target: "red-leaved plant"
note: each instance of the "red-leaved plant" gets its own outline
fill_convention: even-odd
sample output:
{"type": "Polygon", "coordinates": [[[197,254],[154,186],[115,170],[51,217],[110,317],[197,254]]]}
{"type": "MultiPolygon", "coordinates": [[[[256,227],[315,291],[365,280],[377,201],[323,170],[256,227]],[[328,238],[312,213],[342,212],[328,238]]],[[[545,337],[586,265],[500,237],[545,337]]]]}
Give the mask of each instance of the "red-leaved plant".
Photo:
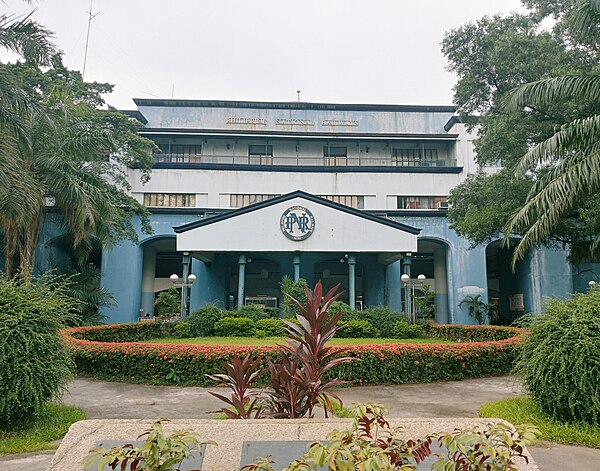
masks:
{"type": "Polygon", "coordinates": [[[301,310],[296,316],[299,325],[289,321],[284,321],[286,325],[284,337],[286,344],[275,346],[280,358],[277,363],[267,359],[268,371],[271,377],[271,387],[263,401],[264,409],[256,396],[252,402],[247,392],[252,385],[253,380],[263,372],[258,366],[260,359],[252,361],[248,356],[242,361],[236,353],[233,363],[226,364],[227,374],[208,376],[212,379],[221,380],[232,390],[231,400],[216,393],[210,393],[233,406],[236,410],[222,409],[227,416],[233,418],[249,418],[249,412],[255,409],[255,417],[265,414],[273,417],[286,418],[314,417],[315,406],[322,405],[326,416],[333,411],[332,399],[342,404],[340,397],[328,391],[334,386],[345,382],[337,379],[323,380],[323,374],[338,364],[354,360],[356,358],[346,357],[336,358],[334,349],[326,344],[332,339],[339,328],[338,323],[344,313],[329,313],[330,304],[339,297],[338,284],[323,296],[322,284],[319,280],[312,293],[305,287],[307,300],[305,306],[286,294],[301,310]]]}
{"type": "Polygon", "coordinates": [[[249,353],[242,361],[237,353],[233,356],[233,363],[225,363],[227,374],[206,375],[210,378],[216,381],[221,381],[229,387],[232,391],[231,398],[212,392],[208,391],[212,395],[232,406],[234,409],[223,408],[222,410],[229,418],[236,419],[244,419],[251,418],[254,412],[254,418],[258,418],[262,410],[262,402],[259,401],[258,395],[249,391],[254,380],[265,371],[259,367],[262,359],[262,355],[253,360],[249,353]]]}

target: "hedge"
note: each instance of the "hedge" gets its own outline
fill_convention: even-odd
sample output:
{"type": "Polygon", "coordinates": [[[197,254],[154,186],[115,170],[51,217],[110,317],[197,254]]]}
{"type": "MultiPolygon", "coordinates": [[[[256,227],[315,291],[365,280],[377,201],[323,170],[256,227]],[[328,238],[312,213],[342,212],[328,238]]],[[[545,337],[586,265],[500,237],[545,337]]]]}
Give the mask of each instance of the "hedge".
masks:
{"type": "MultiPolygon", "coordinates": [[[[133,342],[125,342],[128,335],[137,340],[150,336],[152,332],[161,329],[160,324],[148,323],[126,324],[66,329],[63,332],[73,352],[79,374],[110,380],[157,384],[184,384],[214,387],[215,383],[204,375],[224,372],[223,363],[231,360],[234,353],[260,355],[275,358],[274,347],[165,344],[145,344],[133,342]],[[118,342],[99,342],[98,338],[108,338],[112,335],[118,342]]],[[[496,341],[430,345],[405,344],[355,345],[334,348],[343,356],[353,356],[362,360],[339,365],[330,374],[354,384],[394,384],[457,380],[485,376],[506,374],[510,372],[523,339],[524,330],[510,328],[511,337],[496,341]]],[[[445,331],[454,335],[461,329],[466,330],[465,336],[477,336],[471,329],[494,330],[479,336],[509,335],[507,329],[484,326],[455,326],[447,331],[446,326],[428,325],[429,332],[440,337],[445,331]],[[502,329],[503,334],[498,334],[497,329],[502,329]]]]}

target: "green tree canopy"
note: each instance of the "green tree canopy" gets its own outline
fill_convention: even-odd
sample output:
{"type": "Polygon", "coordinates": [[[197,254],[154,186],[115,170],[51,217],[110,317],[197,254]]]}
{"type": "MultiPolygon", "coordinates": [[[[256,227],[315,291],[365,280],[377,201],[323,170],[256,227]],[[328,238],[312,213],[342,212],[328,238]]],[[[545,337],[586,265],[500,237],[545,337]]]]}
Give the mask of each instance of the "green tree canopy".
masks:
{"type": "MultiPolygon", "coordinates": [[[[478,163],[483,166],[500,163],[505,170],[492,175],[483,174],[470,177],[451,192],[449,218],[452,227],[475,244],[484,243],[504,233],[509,237],[525,235],[536,221],[533,217],[512,225],[506,232],[506,226],[512,215],[524,206],[539,183],[552,178],[550,168],[520,164],[521,171],[515,175],[514,171],[523,156],[533,147],[551,138],[563,126],[577,120],[585,119],[596,112],[599,104],[591,94],[555,93],[550,100],[520,100],[518,107],[511,91],[530,82],[552,80],[556,75],[591,76],[597,69],[597,55],[588,38],[584,41],[576,28],[578,7],[584,2],[563,0],[530,0],[522,2],[531,9],[526,14],[486,17],[447,33],[443,43],[443,51],[449,62],[448,69],[459,75],[454,97],[461,120],[478,133],[475,145],[478,163]],[[549,17],[553,19],[552,28],[547,27],[549,17]],[[514,106],[506,107],[512,98],[514,106]]],[[[589,255],[590,235],[599,222],[593,220],[596,213],[590,206],[591,193],[588,199],[566,207],[551,229],[516,253],[520,256],[534,244],[556,241],[571,245],[573,256],[589,255]]]]}
{"type": "Polygon", "coordinates": [[[65,232],[72,241],[80,262],[84,262],[95,238],[106,247],[126,238],[138,240],[132,217],[140,216],[144,230],[150,232],[146,209],[127,193],[127,168],[140,167],[142,179],[147,179],[152,165],[151,153],[154,143],[136,134],[141,124],[105,104],[102,95],[113,88],[108,84],[84,83],[79,72],[67,70],[56,55],[51,67],[45,72],[32,63],[0,64],[0,77],[7,77],[9,86],[0,87],[0,99],[4,119],[0,120],[1,145],[0,184],[0,228],[3,238],[7,273],[13,274],[19,269],[26,278],[31,274],[40,227],[47,210],[59,211],[63,218],[65,232]]]}

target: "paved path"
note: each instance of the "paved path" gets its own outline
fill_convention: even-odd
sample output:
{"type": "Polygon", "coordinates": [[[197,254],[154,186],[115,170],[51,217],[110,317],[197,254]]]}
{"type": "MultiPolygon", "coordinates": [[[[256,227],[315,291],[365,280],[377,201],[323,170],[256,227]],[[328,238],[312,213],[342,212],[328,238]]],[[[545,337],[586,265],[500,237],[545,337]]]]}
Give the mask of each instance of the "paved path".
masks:
{"type": "MultiPolygon", "coordinates": [[[[71,385],[63,398],[64,404],[82,407],[90,418],[206,418],[221,407],[221,403],[207,392],[211,389],[194,387],[152,386],[108,382],[78,378],[71,385]]],[[[342,389],[336,391],[347,405],[366,401],[383,403],[389,410],[388,417],[477,417],[479,404],[524,394],[520,385],[513,377],[499,377],[442,383],[389,386],[367,386],[342,389]]],[[[535,447],[530,449],[541,471],[600,471],[600,450],[549,444],[548,447],[535,447]]],[[[0,471],[40,471],[45,469],[53,452],[0,457],[0,471]]]]}

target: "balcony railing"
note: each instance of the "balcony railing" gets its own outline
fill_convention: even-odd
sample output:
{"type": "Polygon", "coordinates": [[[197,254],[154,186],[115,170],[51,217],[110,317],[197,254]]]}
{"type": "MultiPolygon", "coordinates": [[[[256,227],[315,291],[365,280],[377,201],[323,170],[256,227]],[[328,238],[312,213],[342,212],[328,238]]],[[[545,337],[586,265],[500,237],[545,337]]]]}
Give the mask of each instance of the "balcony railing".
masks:
{"type": "Polygon", "coordinates": [[[357,166],[380,167],[456,167],[456,160],[440,158],[433,160],[421,160],[417,159],[408,161],[406,159],[400,160],[390,156],[333,157],[311,156],[285,156],[255,155],[251,156],[245,155],[199,155],[171,154],[155,153],[154,158],[155,163],[165,163],[206,164],[268,166],[357,166]]]}

